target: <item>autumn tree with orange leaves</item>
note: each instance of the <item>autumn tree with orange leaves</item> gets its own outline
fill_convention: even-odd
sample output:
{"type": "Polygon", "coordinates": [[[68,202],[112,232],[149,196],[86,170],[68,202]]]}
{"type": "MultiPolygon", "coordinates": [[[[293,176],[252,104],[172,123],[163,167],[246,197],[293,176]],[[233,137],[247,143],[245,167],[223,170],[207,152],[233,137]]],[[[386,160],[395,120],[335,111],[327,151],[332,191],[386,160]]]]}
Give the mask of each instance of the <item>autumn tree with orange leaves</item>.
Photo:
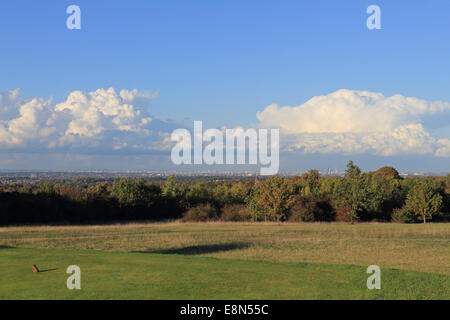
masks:
{"type": "Polygon", "coordinates": [[[247,202],[252,212],[252,220],[255,221],[278,221],[277,222],[286,220],[287,215],[292,205],[295,192],[295,187],[291,180],[278,177],[272,177],[256,185],[249,196],[247,202]]]}

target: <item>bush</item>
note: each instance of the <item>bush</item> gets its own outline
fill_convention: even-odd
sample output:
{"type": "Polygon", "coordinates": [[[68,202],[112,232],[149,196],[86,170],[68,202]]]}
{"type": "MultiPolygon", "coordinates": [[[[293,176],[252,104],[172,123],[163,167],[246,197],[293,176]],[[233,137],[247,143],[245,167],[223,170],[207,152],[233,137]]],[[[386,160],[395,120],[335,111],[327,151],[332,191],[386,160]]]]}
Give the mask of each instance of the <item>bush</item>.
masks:
{"type": "Polygon", "coordinates": [[[223,221],[234,221],[239,222],[250,221],[251,219],[251,213],[249,209],[244,205],[225,205],[222,209],[220,219],[223,221]]]}
{"type": "Polygon", "coordinates": [[[450,193],[444,193],[443,196],[443,205],[442,212],[439,216],[439,221],[450,221],[450,193]]]}
{"type": "Polygon", "coordinates": [[[401,223],[413,223],[418,222],[418,219],[416,215],[412,212],[403,208],[397,208],[393,210],[391,218],[392,218],[392,222],[401,223]]]}
{"type": "Polygon", "coordinates": [[[354,222],[358,220],[357,216],[355,214],[350,207],[342,207],[344,208],[339,208],[336,213],[335,220],[339,222],[354,222]]]}
{"type": "Polygon", "coordinates": [[[334,217],[333,213],[333,209],[328,199],[317,200],[312,196],[296,196],[293,200],[293,204],[289,212],[288,217],[288,221],[295,222],[303,222],[326,221],[332,221],[334,217]]]}
{"type": "Polygon", "coordinates": [[[315,202],[312,197],[306,196],[296,196],[293,201],[293,205],[290,210],[288,216],[288,221],[293,222],[311,222],[315,221],[314,214],[317,206],[315,202]]]}
{"type": "Polygon", "coordinates": [[[205,203],[207,204],[199,204],[187,210],[183,216],[182,220],[184,221],[188,221],[203,222],[215,220],[217,219],[217,212],[216,208],[211,205],[210,203],[205,203]]]}

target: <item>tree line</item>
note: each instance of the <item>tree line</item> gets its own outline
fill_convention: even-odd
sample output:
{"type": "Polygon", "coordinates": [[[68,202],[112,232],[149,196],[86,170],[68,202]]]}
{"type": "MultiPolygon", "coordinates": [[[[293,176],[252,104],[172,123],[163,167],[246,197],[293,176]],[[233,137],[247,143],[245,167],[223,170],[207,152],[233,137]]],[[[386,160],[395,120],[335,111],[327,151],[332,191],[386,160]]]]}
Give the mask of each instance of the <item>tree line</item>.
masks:
{"type": "Polygon", "coordinates": [[[186,181],[180,182],[173,176],[164,182],[156,183],[140,179],[122,178],[113,182],[101,182],[79,185],[74,184],[45,182],[37,184],[26,183],[13,186],[0,186],[0,225],[52,223],[94,223],[145,220],[149,221],[181,219],[185,221],[281,221],[300,222],[337,221],[343,222],[378,221],[408,223],[450,220],[450,177],[402,178],[393,167],[384,167],[374,172],[363,173],[351,160],[343,177],[329,176],[322,176],[315,169],[296,177],[273,177],[251,181],[186,181]]]}

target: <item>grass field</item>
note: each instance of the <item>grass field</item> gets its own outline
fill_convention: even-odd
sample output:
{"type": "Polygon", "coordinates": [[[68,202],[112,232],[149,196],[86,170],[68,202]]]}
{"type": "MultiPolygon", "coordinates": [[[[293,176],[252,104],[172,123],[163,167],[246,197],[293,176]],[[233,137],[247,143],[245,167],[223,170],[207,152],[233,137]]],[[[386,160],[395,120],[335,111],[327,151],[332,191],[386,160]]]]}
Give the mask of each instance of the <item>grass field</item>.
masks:
{"type": "Polygon", "coordinates": [[[450,224],[407,225],[391,224],[260,224],[220,223],[198,224],[167,223],[163,224],[136,224],[105,226],[70,226],[16,227],[0,228],[0,271],[2,275],[0,298],[5,299],[256,299],[450,299],[450,224]],[[366,286],[366,267],[373,264],[380,266],[382,271],[382,290],[368,290],[366,286]],[[82,290],[68,290],[66,286],[66,267],[75,264],[82,269],[82,290]],[[34,263],[46,272],[32,273],[30,268],[34,263]]]}

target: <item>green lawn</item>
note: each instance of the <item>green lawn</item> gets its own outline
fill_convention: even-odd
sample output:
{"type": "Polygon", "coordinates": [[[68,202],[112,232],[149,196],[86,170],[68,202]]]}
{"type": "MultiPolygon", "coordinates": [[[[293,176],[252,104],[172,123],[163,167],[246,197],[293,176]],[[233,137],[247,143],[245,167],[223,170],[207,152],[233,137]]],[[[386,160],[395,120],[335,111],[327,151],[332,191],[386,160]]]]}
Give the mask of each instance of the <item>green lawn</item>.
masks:
{"type": "Polygon", "coordinates": [[[188,251],[184,252],[149,253],[107,252],[88,250],[60,249],[16,248],[0,247],[0,268],[1,276],[0,299],[450,299],[450,276],[446,275],[394,269],[382,268],[382,290],[367,290],[366,285],[366,267],[351,265],[338,265],[319,263],[276,262],[252,260],[222,259],[195,255],[188,251]],[[78,265],[81,269],[81,290],[67,290],[66,285],[67,275],[66,268],[70,265],[78,265]],[[31,268],[34,263],[44,272],[33,274],[31,268]]]}
{"type": "Polygon", "coordinates": [[[155,253],[186,253],[222,259],[252,260],[276,262],[297,262],[368,266],[374,264],[380,267],[450,275],[450,223],[434,224],[375,224],[295,223],[171,223],[135,224],[95,226],[56,226],[6,227],[0,228],[0,246],[34,248],[71,249],[80,249],[119,252],[130,252],[143,251],[155,253]]]}
{"type": "Polygon", "coordinates": [[[0,299],[450,299],[450,224],[405,225],[399,224],[334,224],[220,223],[179,223],[175,222],[93,226],[29,226],[0,228],[0,268],[1,276],[0,299]],[[79,265],[82,272],[82,290],[68,290],[66,286],[68,265],[79,265]],[[381,266],[382,290],[368,290],[366,268],[370,265],[381,266]],[[46,272],[35,274],[30,271],[33,263],[46,272]]]}

